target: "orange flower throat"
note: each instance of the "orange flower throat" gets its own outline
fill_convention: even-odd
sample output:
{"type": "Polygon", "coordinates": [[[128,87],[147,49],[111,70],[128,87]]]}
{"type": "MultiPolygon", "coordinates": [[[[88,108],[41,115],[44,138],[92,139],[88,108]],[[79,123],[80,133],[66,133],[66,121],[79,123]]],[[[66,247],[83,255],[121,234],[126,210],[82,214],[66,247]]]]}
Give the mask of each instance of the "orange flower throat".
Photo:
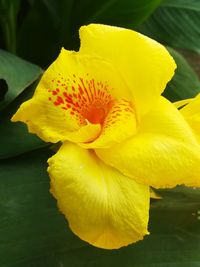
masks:
{"type": "Polygon", "coordinates": [[[87,120],[88,121],[93,124],[103,124],[107,114],[112,106],[113,100],[110,93],[109,94],[110,89],[106,81],[105,83],[99,82],[95,82],[94,79],[89,79],[88,74],[86,79],[80,78],[73,74],[73,78],[64,79],[60,74],[59,80],[52,80],[52,88],[47,90],[51,95],[48,99],[56,106],[68,112],[73,116],[75,116],[81,125],[87,124],[87,120]]]}

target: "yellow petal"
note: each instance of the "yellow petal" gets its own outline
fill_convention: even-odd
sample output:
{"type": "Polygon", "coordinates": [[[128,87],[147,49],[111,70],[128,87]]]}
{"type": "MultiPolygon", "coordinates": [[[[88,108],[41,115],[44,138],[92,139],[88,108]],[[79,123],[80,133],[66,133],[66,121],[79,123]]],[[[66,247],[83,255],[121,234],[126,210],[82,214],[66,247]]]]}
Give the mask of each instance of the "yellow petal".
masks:
{"type": "Polygon", "coordinates": [[[196,136],[196,138],[199,144],[200,144],[200,114],[194,114],[194,115],[190,117],[186,117],[186,119],[188,123],[192,129],[194,133],[196,136]]]}
{"type": "Polygon", "coordinates": [[[177,101],[173,103],[177,109],[178,109],[188,104],[192,99],[193,98],[188,98],[190,99],[186,99],[178,101],[177,101]]]}
{"type": "Polygon", "coordinates": [[[108,249],[119,248],[135,242],[142,239],[144,235],[148,234],[147,228],[148,222],[149,198],[149,187],[137,184],[134,180],[128,178],[121,174],[116,170],[109,167],[99,160],[93,151],[84,149],[72,143],[64,143],[59,151],[48,161],[49,165],[49,172],[51,179],[51,191],[56,199],[60,210],[66,217],[73,232],[82,239],[95,246],[108,249]]]}
{"type": "Polygon", "coordinates": [[[97,149],[95,150],[98,156],[106,163],[118,169],[125,175],[134,178],[137,182],[152,186],[156,188],[173,187],[179,184],[184,184],[190,186],[200,186],[200,148],[190,128],[176,108],[166,100],[161,97],[160,101],[154,109],[147,115],[146,115],[141,123],[141,127],[137,135],[119,145],[114,146],[108,149],[97,149]]]}
{"type": "MultiPolygon", "coordinates": [[[[182,109],[180,109],[181,114],[182,114],[191,127],[196,136],[197,139],[200,144],[200,94],[198,94],[195,98],[191,99],[186,104],[182,109]]],[[[177,103],[175,103],[176,105],[177,107],[177,103]]]]}
{"type": "Polygon", "coordinates": [[[75,126],[74,128],[76,122],[69,118],[66,113],[61,110],[55,108],[50,106],[48,102],[45,105],[45,102],[42,103],[37,101],[38,100],[34,98],[28,101],[27,101],[21,105],[17,112],[12,118],[13,122],[17,121],[21,121],[27,124],[30,133],[35,133],[42,139],[47,142],[56,143],[60,141],[69,140],[75,142],[89,142],[97,138],[101,131],[101,124],[92,124],[88,123],[82,126],[81,127],[77,125],[77,130],[75,126]]]}
{"type": "Polygon", "coordinates": [[[119,100],[114,103],[107,116],[102,126],[102,130],[100,135],[95,141],[88,143],[80,144],[82,147],[87,148],[91,148],[110,147],[115,144],[119,143],[132,136],[136,133],[137,129],[137,122],[136,113],[134,107],[129,101],[121,100],[119,100]]]}
{"type": "Polygon", "coordinates": [[[133,102],[136,107],[137,113],[142,115],[154,106],[155,101],[161,94],[165,88],[167,83],[171,78],[173,76],[176,65],[173,59],[168,52],[162,45],[151,39],[141,34],[134,31],[116,27],[96,24],[89,24],[91,25],[81,27],[80,30],[81,46],[80,51],[83,53],[97,56],[104,58],[112,64],[119,72],[123,78],[132,95],[133,102]]]}
{"type": "Polygon", "coordinates": [[[177,140],[195,145],[196,145],[196,140],[195,136],[193,132],[184,118],[180,113],[174,106],[172,103],[165,98],[164,97],[160,97],[153,109],[147,114],[142,119],[139,126],[138,134],[143,133],[151,133],[159,134],[174,138],[177,140]]]}
{"type": "Polygon", "coordinates": [[[189,117],[194,115],[195,114],[200,114],[200,94],[199,94],[194,98],[189,100],[191,101],[188,101],[188,104],[184,106],[181,110],[181,112],[184,116],[185,117],[189,117]]]}
{"type": "MultiPolygon", "coordinates": [[[[102,116],[105,117],[110,101],[115,101],[122,98],[126,99],[130,98],[128,89],[118,73],[113,67],[112,64],[108,63],[104,60],[91,56],[81,55],[75,52],[62,49],[60,55],[44,74],[40,82],[32,99],[24,103],[13,117],[12,120],[25,122],[29,126],[29,131],[38,135],[45,141],[55,142],[67,140],[75,140],[76,138],[71,139],[71,135],[76,134],[75,131],[79,131],[81,135],[80,128],[87,125],[89,120],[92,124],[101,124],[102,116]]],[[[90,125],[90,129],[93,128],[90,135],[90,131],[87,131],[87,138],[84,140],[84,135],[77,139],[77,142],[90,142],[98,136],[99,132],[94,132],[98,127],[90,125]]]]}
{"type": "Polygon", "coordinates": [[[81,142],[90,142],[96,139],[101,133],[101,125],[99,124],[92,124],[88,122],[88,124],[79,128],[78,130],[70,133],[65,136],[66,139],[72,142],[78,143],[81,142]]]}

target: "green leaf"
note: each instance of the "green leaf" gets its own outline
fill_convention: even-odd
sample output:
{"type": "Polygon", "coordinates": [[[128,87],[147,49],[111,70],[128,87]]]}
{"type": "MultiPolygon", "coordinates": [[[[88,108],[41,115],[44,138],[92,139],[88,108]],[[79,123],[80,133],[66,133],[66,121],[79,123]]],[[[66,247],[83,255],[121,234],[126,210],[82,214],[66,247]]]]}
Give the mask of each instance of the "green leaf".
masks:
{"type": "Polygon", "coordinates": [[[181,54],[169,47],[167,47],[168,50],[173,57],[177,65],[177,70],[176,68],[175,74],[173,78],[169,83],[166,88],[163,95],[171,101],[176,101],[189,98],[195,97],[200,91],[200,81],[198,77],[192,68],[181,54]]]}
{"type": "Polygon", "coordinates": [[[200,1],[196,0],[165,0],[162,4],[151,16],[139,29],[140,31],[164,44],[177,48],[183,48],[187,49],[192,50],[200,54],[200,1]]]}
{"type": "Polygon", "coordinates": [[[29,133],[27,128],[24,123],[18,122],[11,122],[11,118],[17,110],[19,108],[20,104],[27,100],[31,98],[35,90],[36,83],[29,87],[5,109],[1,112],[0,123],[1,127],[0,134],[0,159],[11,157],[42,147],[49,145],[45,143],[35,135],[29,133]]]}
{"type": "Polygon", "coordinates": [[[41,68],[26,61],[15,56],[14,55],[2,50],[0,50],[0,103],[0,109],[4,108],[6,106],[11,102],[26,88],[36,80],[37,80],[40,75],[42,74],[42,70],[41,68]],[[2,90],[1,86],[3,86],[2,90]]]}
{"type": "Polygon", "coordinates": [[[0,0],[0,26],[1,26],[4,37],[5,46],[8,51],[15,53],[16,51],[16,39],[17,21],[17,17],[20,5],[21,0],[0,0]]]}
{"type": "MultiPolygon", "coordinates": [[[[19,31],[18,36],[17,54],[22,57],[45,68],[56,58],[63,44],[60,37],[61,32],[62,16],[62,12],[64,12],[64,7],[62,10],[61,3],[65,1],[62,1],[53,1],[48,0],[44,1],[32,1],[32,4],[28,12],[23,21],[19,31]]],[[[66,24],[66,35],[68,35],[69,21],[69,14],[71,10],[70,5],[67,8],[67,4],[71,1],[66,1],[66,16],[65,20],[66,24]]]]}
{"type": "Polygon", "coordinates": [[[173,190],[162,190],[158,193],[164,198],[161,200],[156,200],[152,202],[149,230],[152,233],[142,241],[124,248],[117,250],[105,250],[95,248],[82,241],[72,233],[68,227],[63,215],[57,210],[55,201],[49,193],[49,179],[46,172],[47,165],[46,160],[52,154],[46,149],[42,149],[22,156],[0,162],[0,175],[1,179],[0,196],[0,266],[5,267],[42,267],[46,266],[51,267],[67,266],[72,267],[108,267],[112,266],[137,267],[195,267],[199,266],[200,262],[200,190],[190,189],[179,187],[173,190]]]}
{"type": "Polygon", "coordinates": [[[19,34],[18,51],[19,55],[28,60],[44,67],[50,64],[57,55],[62,46],[68,49],[78,49],[79,45],[78,28],[82,25],[95,22],[119,26],[123,26],[131,28],[143,22],[159,4],[161,0],[142,0],[138,1],[126,0],[123,1],[119,0],[83,0],[67,0],[69,1],[62,0],[58,1],[48,0],[43,0],[41,1],[34,1],[30,10],[23,22],[19,34]]]}
{"type": "Polygon", "coordinates": [[[127,27],[134,27],[139,24],[143,22],[156,7],[160,4],[161,0],[149,0],[151,1],[144,0],[136,1],[126,0],[122,1],[118,0],[97,0],[93,5],[91,0],[84,1],[79,1],[79,5],[74,5],[74,10],[80,19],[78,21],[74,16],[72,19],[74,25],[78,25],[75,27],[80,27],[82,22],[86,23],[86,24],[95,22],[100,23],[109,24],[127,27]],[[85,8],[86,12],[82,12],[85,8]]]}

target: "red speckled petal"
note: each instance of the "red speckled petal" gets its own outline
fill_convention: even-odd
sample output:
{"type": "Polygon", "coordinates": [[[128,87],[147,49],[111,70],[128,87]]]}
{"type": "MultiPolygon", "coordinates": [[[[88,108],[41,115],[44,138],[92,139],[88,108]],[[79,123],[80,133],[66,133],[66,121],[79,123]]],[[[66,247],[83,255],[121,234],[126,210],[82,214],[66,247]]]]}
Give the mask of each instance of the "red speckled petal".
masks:
{"type": "Polygon", "coordinates": [[[123,81],[115,70],[112,65],[96,57],[91,57],[74,52],[62,49],[61,53],[54,63],[50,66],[44,74],[40,82],[32,99],[24,103],[13,117],[13,121],[22,121],[27,124],[30,132],[35,133],[41,138],[46,141],[55,142],[67,140],[75,142],[90,142],[94,140],[98,137],[103,123],[111,107],[111,103],[119,98],[129,99],[129,93],[123,81]],[[79,130],[83,127],[86,127],[82,130],[79,130]]]}

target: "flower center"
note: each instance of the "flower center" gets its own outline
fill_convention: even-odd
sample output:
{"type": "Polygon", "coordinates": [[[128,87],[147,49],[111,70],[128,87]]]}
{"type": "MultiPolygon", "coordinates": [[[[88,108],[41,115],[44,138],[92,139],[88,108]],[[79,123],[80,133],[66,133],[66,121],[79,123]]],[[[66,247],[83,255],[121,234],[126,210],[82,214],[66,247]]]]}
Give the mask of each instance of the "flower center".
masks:
{"type": "Polygon", "coordinates": [[[74,74],[72,79],[67,80],[61,77],[60,76],[60,80],[52,80],[52,88],[47,90],[51,95],[48,99],[57,107],[61,108],[67,112],[68,111],[71,116],[75,116],[81,125],[85,125],[87,121],[93,124],[103,124],[106,117],[113,104],[113,99],[110,93],[111,90],[106,82],[95,82],[95,80],[88,77],[85,79],[78,77],[74,74]]]}
{"type": "Polygon", "coordinates": [[[107,103],[104,102],[103,99],[99,99],[101,100],[95,101],[90,105],[89,109],[86,108],[86,112],[84,116],[88,121],[94,124],[103,124],[104,121],[109,111],[112,106],[112,101],[111,101],[107,103]]]}
{"type": "Polygon", "coordinates": [[[90,122],[94,124],[100,123],[101,124],[103,123],[105,116],[105,112],[104,108],[100,107],[98,107],[92,106],[89,113],[86,115],[86,119],[90,122]]]}

